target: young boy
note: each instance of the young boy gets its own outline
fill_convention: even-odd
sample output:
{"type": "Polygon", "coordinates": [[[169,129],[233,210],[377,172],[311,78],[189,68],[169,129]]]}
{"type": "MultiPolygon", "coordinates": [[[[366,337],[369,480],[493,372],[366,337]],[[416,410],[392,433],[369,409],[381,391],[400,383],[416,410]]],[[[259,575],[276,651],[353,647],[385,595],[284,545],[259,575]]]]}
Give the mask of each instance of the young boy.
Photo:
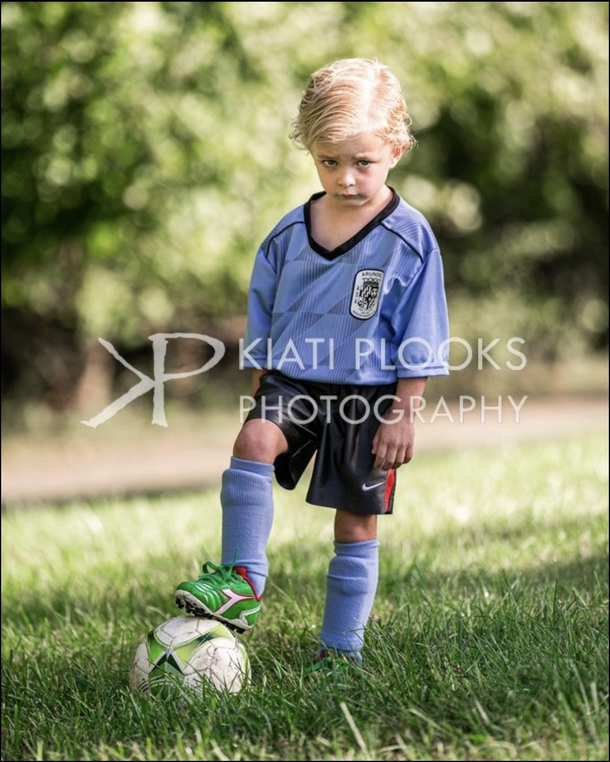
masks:
{"type": "Polygon", "coordinates": [[[397,469],[413,457],[414,428],[411,414],[429,376],[447,375],[448,323],[441,256],[436,238],[423,215],[404,201],[386,181],[388,173],[415,142],[408,130],[410,121],[398,80],[384,64],[370,59],[341,59],[313,74],[303,95],[291,137],[311,152],[324,191],[313,194],[306,203],[288,212],[269,233],[257,252],[249,293],[244,366],[253,368],[254,406],[237,438],[229,467],[223,474],[221,500],[223,513],[221,566],[206,562],[198,579],[178,585],[175,602],[190,613],[212,616],[245,632],[256,623],[268,572],[266,547],[273,521],[272,476],[286,489],[294,489],[314,453],[318,451],[306,502],[336,509],[334,552],[327,575],[326,602],[319,649],[313,668],[344,663],[339,656],[361,663],[364,633],[376,592],[378,576],[377,516],[392,514],[397,469]]]}

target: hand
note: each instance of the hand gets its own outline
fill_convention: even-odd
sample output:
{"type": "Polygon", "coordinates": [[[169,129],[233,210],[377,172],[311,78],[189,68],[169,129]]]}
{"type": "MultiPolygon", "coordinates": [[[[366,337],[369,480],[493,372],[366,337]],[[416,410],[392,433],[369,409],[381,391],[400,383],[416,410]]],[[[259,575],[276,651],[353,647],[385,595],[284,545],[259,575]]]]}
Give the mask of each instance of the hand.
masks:
{"type": "MultiPolygon", "coordinates": [[[[410,462],[413,456],[414,438],[415,431],[413,422],[409,421],[409,416],[405,413],[402,418],[395,423],[381,423],[375,435],[372,445],[372,453],[376,455],[374,466],[375,470],[381,468],[386,471],[393,468],[398,468],[403,464],[410,462]]],[[[397,416],[390,414],[388,420],[393,420],[397,416]]]]}

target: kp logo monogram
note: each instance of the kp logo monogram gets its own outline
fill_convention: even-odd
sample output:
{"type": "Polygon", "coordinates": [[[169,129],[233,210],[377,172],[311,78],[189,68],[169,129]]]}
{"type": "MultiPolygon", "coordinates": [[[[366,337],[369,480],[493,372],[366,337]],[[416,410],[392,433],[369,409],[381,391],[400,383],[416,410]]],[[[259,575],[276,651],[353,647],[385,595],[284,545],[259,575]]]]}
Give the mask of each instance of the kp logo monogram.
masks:
{"type": "Polygon", "coordinates": [[[365,320],[370,318],[376,313],[384,272],[380,270],[362,270],[357,273],[354,284],[350,312],[356,318],[365,320]]]}
{"type": "Polygon", "coordinates": [[[133,400],[153,389],[153,416],[152,423],[167,427],[164,406],[164,383],[169,380],[183,378],[203,373],[220,362],[226,350],[222,341],[206,335],[186,333],[175,333],[171,334],[157,333],[149,337],[153,344],[154,364],[154,379],[136,369],[120,356],[111,343],[99,337],[100,343],[124,366],[138,376],[141,380],[127,392],[104,409],[101,413],[89,420],[80,422],[90,427],[94,428],[108,420],[133,400]],[[197,370],[178,373],[165,373],[165,360],[168,341],[177,338],[185,338],[196,339],[209,344],[214,352],[213,357],[197,370]]]}

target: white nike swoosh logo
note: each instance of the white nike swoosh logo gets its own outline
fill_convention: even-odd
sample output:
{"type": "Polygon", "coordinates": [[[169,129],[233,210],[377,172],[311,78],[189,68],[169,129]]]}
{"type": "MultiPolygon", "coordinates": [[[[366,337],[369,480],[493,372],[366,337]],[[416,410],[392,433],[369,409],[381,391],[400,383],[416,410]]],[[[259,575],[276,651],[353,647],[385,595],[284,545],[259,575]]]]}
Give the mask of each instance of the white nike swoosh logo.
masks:
{"type": "Polygon", "coordinates": [[[363,483],[362,487],[363,491],[367,491],[375,488],[384,484],[385,482],[383,482],[383,481],[373,485],[364,485],[363,483]]]}

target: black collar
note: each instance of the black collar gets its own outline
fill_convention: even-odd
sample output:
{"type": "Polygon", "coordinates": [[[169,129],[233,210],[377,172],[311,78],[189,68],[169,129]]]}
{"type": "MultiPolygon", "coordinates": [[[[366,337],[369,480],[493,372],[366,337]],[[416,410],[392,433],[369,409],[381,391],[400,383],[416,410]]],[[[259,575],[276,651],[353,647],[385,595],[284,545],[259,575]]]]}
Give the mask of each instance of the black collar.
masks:
{"type": "Polygon", "coordinates": [[[332,251],[327,250],[313,239],[311,229],[311,202],[316,200],[326,194],[326,191],[321,191],[313,194],[304,205],[304,216],[308,239],[310,247],[316,252],[328,260],[332,260],[345,253],[352,248],[367,235],[395,210],[400,202],[400,197],[392,186],[388,186],[392,192],[393,196],[384,208],[360,230],[353,236],[332,251]]]}

